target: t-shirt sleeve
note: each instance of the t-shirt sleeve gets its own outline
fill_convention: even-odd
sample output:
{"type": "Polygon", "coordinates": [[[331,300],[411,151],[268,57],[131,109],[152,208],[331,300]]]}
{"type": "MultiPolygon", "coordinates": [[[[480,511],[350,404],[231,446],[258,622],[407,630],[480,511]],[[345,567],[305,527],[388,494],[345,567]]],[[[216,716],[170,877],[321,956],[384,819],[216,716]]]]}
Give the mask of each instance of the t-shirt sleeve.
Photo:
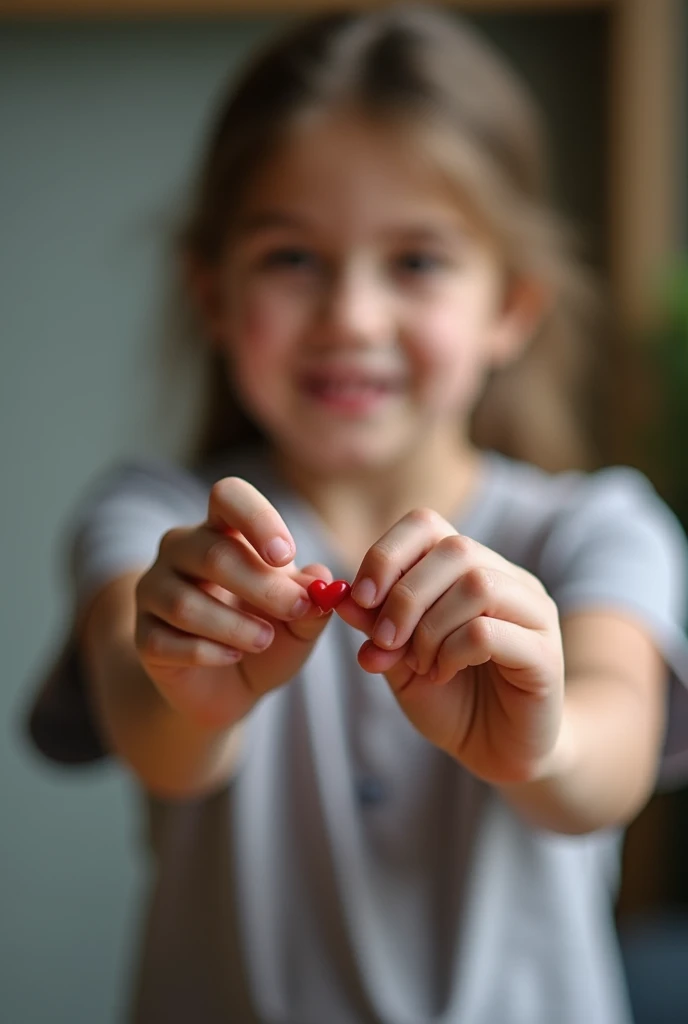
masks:
{"type": "Polygon", "coordinates": [[[616,467],[589,475],[556,515],[540,553],[539,573],[562,614],[586,607],[607,607],[632,613],[647,627],[670,670],[668,721],[659,779],[660,787],[688,781],[688,639],[685,632],[688,555],[686,536],[676,516],[660,498],[644,475],[626,467],[616,467]]]}
{"type": "MultiPolygon", "coordinates": [[[[104,585],[127,572],[143,569],[154,561],[163,534],[174,527],[200,522],[206,514],[208,490],[198,479],[182,470],[161,464],[132,464],[115,468],[96,480],[83,496],[65,532],[68,573],[66,584],[73,606],[72,621],[104,585]]],[[[61,649],[39,681],[30,706],[27,725],[31,741],[46,758],[66,764],[77,764],[96,760],[108,755],[89,701],[75,636],[71,629],[61,649]]]]}

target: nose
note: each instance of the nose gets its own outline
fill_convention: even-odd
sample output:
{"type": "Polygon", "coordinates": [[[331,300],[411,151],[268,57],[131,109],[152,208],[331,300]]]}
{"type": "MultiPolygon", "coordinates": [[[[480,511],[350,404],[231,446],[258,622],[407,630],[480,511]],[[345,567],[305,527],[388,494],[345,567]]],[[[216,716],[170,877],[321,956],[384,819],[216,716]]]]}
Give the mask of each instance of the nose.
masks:
{"type": "Polygon", "coordinates": [[[355,264],[339,268],[331,274],[322,295],[318,336],[322,344],[334,347],[349,346],[370,348],[389,343],[393,338],[393,312],[390,300],[381,281],[373,268],[365,264],[355,264]]]}

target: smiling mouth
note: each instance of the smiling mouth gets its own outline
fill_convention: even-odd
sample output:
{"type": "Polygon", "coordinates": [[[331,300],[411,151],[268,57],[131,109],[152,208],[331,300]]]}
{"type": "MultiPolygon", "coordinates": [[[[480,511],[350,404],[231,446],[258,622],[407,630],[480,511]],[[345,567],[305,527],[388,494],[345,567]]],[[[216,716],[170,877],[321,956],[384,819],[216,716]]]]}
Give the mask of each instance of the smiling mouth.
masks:
{"type": "Polygon", "coordinates": [[[306,394],[313,398],[330,403],[359,403],[372,402],[390,396],[400,394],[404,388],[404,382],[398,377],[356,373],[313,373],[304,375],[301,382],[306,394]]]}
{"type": "Polygon", "coordinates": [[[303,393],[320,408],[339,415],[356,417],[372,415],[382,410],[390,399],[400,394],[403,388],[402,382],[398,379],[355,374],[309,374],[302,379],[303,393]]]}

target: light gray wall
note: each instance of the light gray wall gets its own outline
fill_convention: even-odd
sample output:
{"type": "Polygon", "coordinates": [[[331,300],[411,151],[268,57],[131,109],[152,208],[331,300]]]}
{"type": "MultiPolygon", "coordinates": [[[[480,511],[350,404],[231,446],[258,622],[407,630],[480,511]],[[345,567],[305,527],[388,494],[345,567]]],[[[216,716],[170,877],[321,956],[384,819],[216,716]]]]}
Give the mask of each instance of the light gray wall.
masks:
{"type": "Polygon", "coordinates": [[[58,540],[85,482],[104,465],[135,450],[160,454],[174,451],[194,404],[182,396],[160,417],[154,383],[160,267],[165,221],[182,191],[211,99],[225,75],[262,29],[258,21],[235,26],[154,25],[13,27],[0,35],[0,424],[0,535],[2,576],[0,742],[0,1020],[13,1024],[108,1024],[118,1019],[144,871],[130,786],[115,767],[65,772],[40,761],[24,744],[18,728],[31,685],[58,640],[68,615],[58,555],[58,540]]]}
{"type": "MultiPolygon", "coordinates": [[[[28,748],[19,729],[32,684],[56,645],[69,616],[58,553],[60,538],[83,485],[103,466],[129,453],[172,454],[189,424],[199,399],[193,386],[162,410],[156,403],[156,339],[164,226],[184,188],[192,156],[206,124],[210,101],[226,74],[269,23],[251,22],[142,22],[9,26],[0,30],[0,443],[0,563],[2,574],[0,732],[0,1020],[18,1024],[115,1024],[123,1005],[140,893],[145,881],[133,789],[114,766],[65,772],[40,761],[28,748]]],[[[557,180],[568,207],[594,227],[602,217],[601,175],[604,129],[600,113],[603,41],[589,16],[570,23],[570,48],[560,48],[557,20],[547,16],[530,25],[512,18],[485,19],[497,38],[528,69],[537,90],[547,98],[558,151],[557,180]]]]}

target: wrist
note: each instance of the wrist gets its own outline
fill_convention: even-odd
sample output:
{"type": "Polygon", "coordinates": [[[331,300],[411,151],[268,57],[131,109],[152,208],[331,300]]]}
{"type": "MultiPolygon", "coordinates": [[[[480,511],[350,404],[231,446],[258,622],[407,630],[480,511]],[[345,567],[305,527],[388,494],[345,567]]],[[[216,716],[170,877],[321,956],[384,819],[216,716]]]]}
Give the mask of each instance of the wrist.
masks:
{"type": "Polygon", "coordinates": [[[578,759],[577,754],[578,750],[577,733],[572,717],[571,708],[564,702],[558,733],[555,741],[549,753],[543,757],[534,770],[531,783],[543,785],[549,783],[554,783],[569,776],[574,771],[578,759]]]}

